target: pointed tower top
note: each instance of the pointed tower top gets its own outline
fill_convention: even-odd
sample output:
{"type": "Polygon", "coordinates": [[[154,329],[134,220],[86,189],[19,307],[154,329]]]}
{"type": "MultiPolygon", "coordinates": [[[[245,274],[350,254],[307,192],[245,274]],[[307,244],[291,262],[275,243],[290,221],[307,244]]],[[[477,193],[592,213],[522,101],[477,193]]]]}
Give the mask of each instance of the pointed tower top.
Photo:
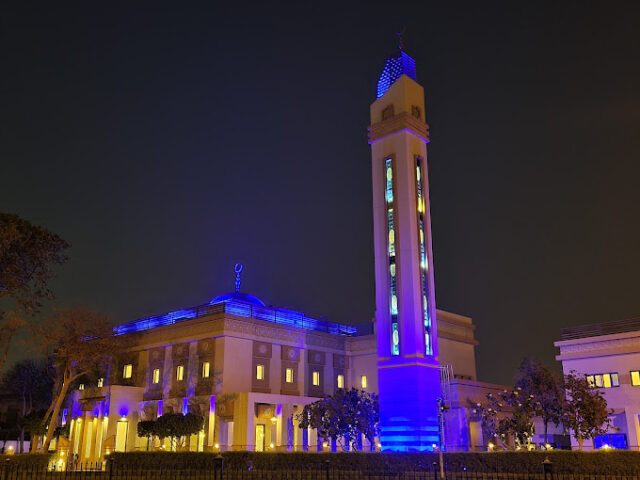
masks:
{"type": "Polygon", "coordinates": [[[404,34],[405,28],[401,32],[396,33],[399,43],[397,52],[387,58],[386,62],[377,84],[377,98],[382,97],[395,81],[403,75],[408,75],[411,79],[416,80],[416,75],[415,60],[408,55],[404,50],[404,34]]]}

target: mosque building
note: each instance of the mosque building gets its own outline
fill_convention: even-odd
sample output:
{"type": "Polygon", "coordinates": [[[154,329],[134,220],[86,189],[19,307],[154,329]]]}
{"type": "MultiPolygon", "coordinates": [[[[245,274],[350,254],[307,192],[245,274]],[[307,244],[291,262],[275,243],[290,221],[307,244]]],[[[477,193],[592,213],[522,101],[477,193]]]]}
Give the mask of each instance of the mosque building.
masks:
{"type": "Polygon", "coordinates": [[[82,461],[99,461],[111,452],[145,449],[147,440],[136,436],[136,422],[153,419],[167,412],[198,412],[205,417],[204,430],[190,439],[189,448],[194,451],[254,450],[259,451],[319,451],[328,448],[313,429],[299,429],[296,416],[305,406],[342,388],[355,388],[379,394],[381,435],[374,446],[362,439],[363,450],[429,451],[440,446],[438,400],[451,407],[444,415],[442,448],[453,450],[477,450],[486,448],[479,419],[473,416],[472,402],[505,387],[476,381],[474,324],[468,317],[436,309],[431,234],[427,150],[429,139],[423,89],[416,81],[414,60],[401,49],[388,58],[378,83],[377,96],[370,109],[369,141],[372,155],[376,315],[372,324],[353,326],[313,318],[299,312],[266,305],[261,299],[240,291],[241,265],[236,265],[236,291],[218,296],[204,305],[137,320],[117,327],[117,334],[136,334],[136,346],[113,360],[107,377],[74,393],[62,421],[70,423],[69,453],[82,461]]]}

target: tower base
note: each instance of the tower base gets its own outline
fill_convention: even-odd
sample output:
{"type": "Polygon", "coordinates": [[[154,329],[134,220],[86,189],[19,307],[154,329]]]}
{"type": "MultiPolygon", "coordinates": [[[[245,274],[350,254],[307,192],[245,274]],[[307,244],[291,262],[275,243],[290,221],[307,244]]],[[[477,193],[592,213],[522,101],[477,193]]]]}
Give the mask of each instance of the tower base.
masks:
{"type": "Polygon", "coordinates": [[[437,365],[428,365],[416,363],[408,365],[380,365],[378,369],[380,417],[381,433],[380,437],[381,449],[385,451],[433,451],[439,444],[437,399],[441,394],[440,371],[437,365]]]}

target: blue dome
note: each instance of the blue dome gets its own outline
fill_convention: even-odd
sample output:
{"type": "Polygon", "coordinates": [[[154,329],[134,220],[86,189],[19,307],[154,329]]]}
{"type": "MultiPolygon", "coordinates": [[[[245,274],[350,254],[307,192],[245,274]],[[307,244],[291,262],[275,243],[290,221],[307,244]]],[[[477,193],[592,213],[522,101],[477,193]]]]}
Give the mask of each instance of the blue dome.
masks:
{"type": "Polygon", "coordinates": [[[264,302],[257,297],[252,295],[239,292],[232,292],[217,296],[209,303],[212,304],[220,303],[226,301],[238,301],[255,305],[262,306],[262,307],[266,306],[264,302]]]}

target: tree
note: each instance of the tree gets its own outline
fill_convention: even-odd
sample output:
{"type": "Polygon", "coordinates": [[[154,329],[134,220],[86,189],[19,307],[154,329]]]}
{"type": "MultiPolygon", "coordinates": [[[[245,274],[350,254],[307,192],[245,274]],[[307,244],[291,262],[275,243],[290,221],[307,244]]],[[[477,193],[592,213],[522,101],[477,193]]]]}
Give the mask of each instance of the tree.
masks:
{"type": "Polygon", "coordinates": [[[161,439],[168,438],[170,439],[174,448],[182,447],[185,439],[194,434],[198,434],[203,428],[204,424],[204,418],[202,415],[191,413],[184,415],[180,413],[168,413],[159,417],[155,422],[155,426],[153,434],[161,439]]]}
{"type": "Polygon", "coordinates": [[[320,438],[337,440],[338,442],[345,438],[353,450],[357,439],[363,433],[373,447],[375,443],[374,438],[379,435],[379,409],[377,395],[368,393],[353,388],[349,390],[339,389],[333,396],[329,396],[305,406],[302,411],[297,417],[300,429],[311,428],[316,429],[320,438]]]}
{"type": "Polygon", "coordinates": [[[490,441],[495,441],[504,449],[508,449],[507,439],[512,438],[516,449],[524,448],[529,449],[533,440],[534,430],[533,418],[538,407],[535,401],[531,395],[524,395],[520,389],[504,390],[496,394],[490,393],[486,395],[487,404],[476,403],[475,411],[481,418],[483,433],[490,441]]]}
{"type": "Polygon", "coordinates": [[[46,284],[53,274],[52,267],[57,264],[62,264],[67,261],[66,251],[69,247],[68,243],[55,234],[43,228],[32,224],[15,215],[0,212],[0,300],[9,299],[16,302],[17,307],[11,315],[0,309],[0,371],[6,361],[11,341],[17,329],[23,325],[22,315],[37,312],[41,306],[42,300],[52,298],[52,293],[46,284]]]}
{"type": "Polygon", "coordinates": [[[131,339],[123,336],[115,336],[110,322],[106,316],[87,309],[69,309],[59,311],[49,318],[31,327],[33,341],[37,349],[46,356],[53,359],[56,372],[53,397],[44,421],[52,417],[42,449],[43,454],[47,452],[55,429],[62,405],[72,383],[83,376],[91,376],[104,369],[114,355],[123,350],[131,339]]]}
{"type": "Polygon", "coordinates": [[[147,420],[138,422],[137,427],[137,436],[141,438],[147,437],[147,451],[149,450],[151,438],[156,435],[156,431],[157,427],[156,425],[156,421],[152,420],[147,420]]]}
{"type": "Polygon", "coordinates": [[[535,416],[542,418],[544,428],[544,443],[547,443],[549,422],[557,426],[561,423],[565,399],[562,378],[554,374],[545,366],[536,359],[532,357],[526,357],[520,364],[515,380],[516,387],[521,389],[523,396],[530,396],[533,398],[535,407],[535,416]]]}
{"type": "Polygon", "coordinates": [[[582,450],[584,441],[607,433],[611,425],[611,421],[609,417],[614,411],[607,408],[607,402],[600,390],[593,388],[584,376],[573,371],[565,376],[564,387],[566,398],[563,415],[563,422],[572,432],[579,445],[579,450],[582,450]]]}
{"type": "Polygon", "coordinates": [[[51,390],[53,385],[52,376],[52,366],[44,360],[40,360],[26,359],[15,364],[3,375],[2,382],[2,389],[14,397],[21,400],[22,406],[17,426],[20,432],[19,438],[20,440],[18,449],[19,453],[23,453],[24,449],[24,441],[25,431],[30,431],[26,427],[24,420],[35,409],[44,409],[51,402],[51,390]]]}

